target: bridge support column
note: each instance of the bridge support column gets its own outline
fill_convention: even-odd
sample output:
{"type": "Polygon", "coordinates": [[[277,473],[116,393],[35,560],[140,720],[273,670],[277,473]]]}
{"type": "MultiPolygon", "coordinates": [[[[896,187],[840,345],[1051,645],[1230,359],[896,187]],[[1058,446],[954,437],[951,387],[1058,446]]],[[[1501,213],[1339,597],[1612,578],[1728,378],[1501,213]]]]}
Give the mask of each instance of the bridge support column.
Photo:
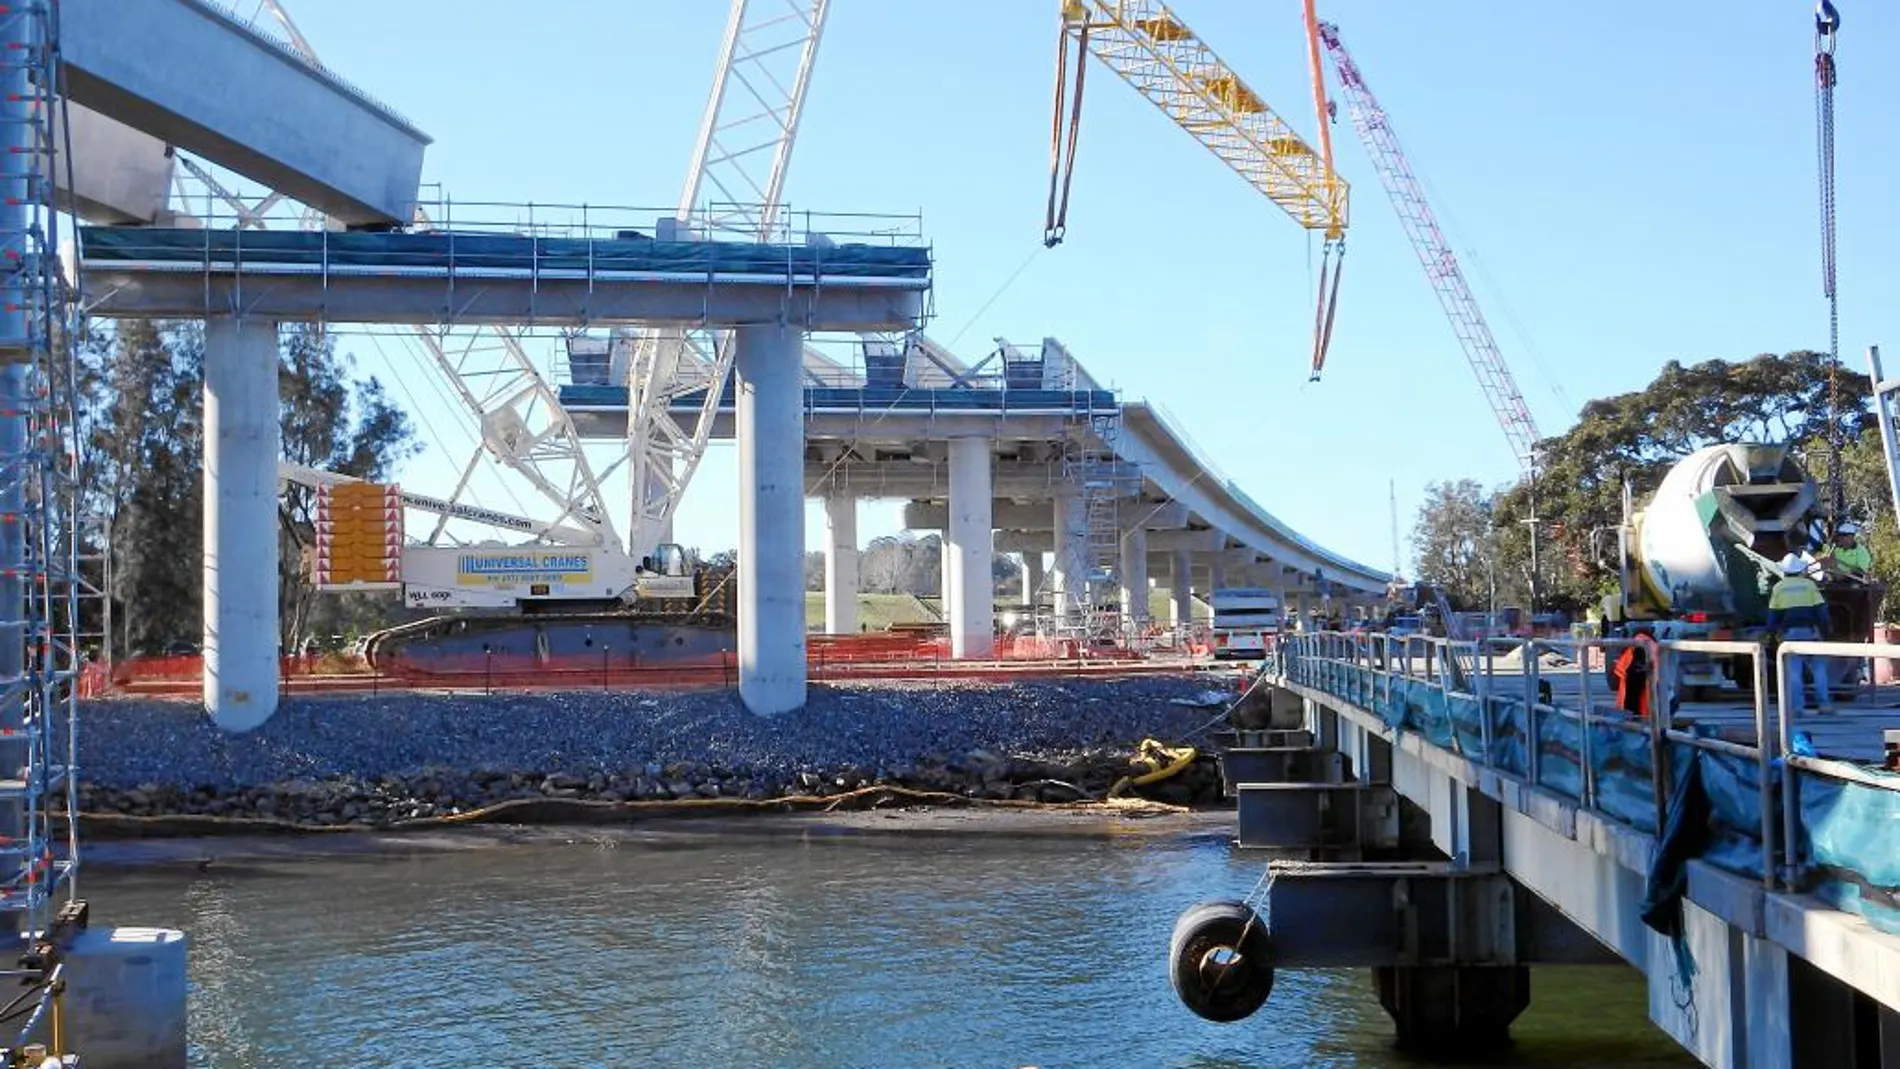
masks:
{"type": "Polygon", "coordinates": [[[1227,572],[1226,561],[1221,553],[1216,553],[1210,557],[1209,568],[1209,581],[1208,592],[1224,589],[1227,585],[1227,572]]]}
{"type": "Polygon", "coordinates": [[[1146,528],[1137,527],[1124,533],[1121,541],[1119,569],[1121,585],[1120,596],[1124,627],[1130,634],[1138,636],[1146,629],[1149,619],[1148,542],[1146,528]]]}
{"type": "Polygon", "coordinates": [[[1088,592],[1088,573],[1085,520],[1080,500],[1076,497],[1058,495],[1054,500],[1054,548],[1053,581],[1055,592],[1053,609],[1058,626],[1075,626],[1081,623],[1088,592]]]}
{"type": "Polygon", "coordinates": [[[1187,551],[1175,551],[1171,556],[1170,579],[1170,606],[1171,624],[1176,627],[1186,627],[1192,624],[1192,555],[1187,551]]]}
{"type": "Polygon", "coordinates": [[[994,607],[992,503],[991,448],[989,438],[958,437],[949,442],[949,521],[947,533],[948,584],[946,594],[953,658],[985,659],[994,655],[994,607]]]}
{"type": "Polygon", "coordinates": [[[830,634],[850,634],[859,631],[859,553],[857,541],[856,497],[843,493],[833,493],[824,498],[828,535],[826,544],[825,601],[826,632],[830,634]]]}
{"type": "Polygon", "coordinates": [[[799,709],[806,700],[806,651],[803,572],[804,538],[802,332],[777,323],[740,326],[735,333],[736,429],[740,488],[738,636],[740,695],[746,707],[757,715],[773,715],[799,709]]]}
{"type": "Polygon", "coordinates": [[[1022,561],[1021,582],[1021,600],[1024,605],[1034,607],[1044,584],[1045,562],[1042,552],[1025,552],[1021,554],[1022,561]]]}
{"type": "Polygon", "coordinates": [[[219,728],[245,732],[266,723],[278,705],[279,670],[277,461],[281,451],[278,330],[275,321],[224,317],[208,318],[205,327],[203,406],[204,461],[203,504],[203,684],[206,709],[219,728]]]}
{"type": "Polygon", "coordinates": [[[1530,997],[1530,969],[1518,966],[1380,966],[1372,971],[1381,1005],[1395,1022],[1399,1046],[1413,1050],[1476,1053],[1499,1050],[1509,1044],[1509,1027],[1528,1005],[1530,997]]]}

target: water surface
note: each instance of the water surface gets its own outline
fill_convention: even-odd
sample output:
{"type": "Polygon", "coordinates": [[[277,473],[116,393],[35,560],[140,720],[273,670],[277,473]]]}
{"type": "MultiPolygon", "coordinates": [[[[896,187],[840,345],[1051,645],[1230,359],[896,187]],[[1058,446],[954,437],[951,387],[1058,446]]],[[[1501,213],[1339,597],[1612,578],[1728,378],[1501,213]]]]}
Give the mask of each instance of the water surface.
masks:
{"type": "MultiPolygon", "coordinates": [[[[410,856],[212,865],[206,872],[93,870],[84,887],[99,922],[174,925],[192,938],[192,1066],[222,1069],[341,1064],[476,1065],[863,1067],[1391,1067],[1415,1064],[1391,1049],[1391,1029],[1364,970],[1282,973],[1268,1005],[1250,1021],[1221,1027],[1192,1017],[1171,995],[1164,956],[1173,917],[1200,898],[1244,894],[1260,867],[1212,838],[1112,840],[771,835],[556,843],[410,856]]],[[[1621,967],[1538,970],[1513,1053],[1497,1064],[1554,1069],[1691,1066],[1695,1063],[1646,1021],[1640,977],[1621,967]]]]}

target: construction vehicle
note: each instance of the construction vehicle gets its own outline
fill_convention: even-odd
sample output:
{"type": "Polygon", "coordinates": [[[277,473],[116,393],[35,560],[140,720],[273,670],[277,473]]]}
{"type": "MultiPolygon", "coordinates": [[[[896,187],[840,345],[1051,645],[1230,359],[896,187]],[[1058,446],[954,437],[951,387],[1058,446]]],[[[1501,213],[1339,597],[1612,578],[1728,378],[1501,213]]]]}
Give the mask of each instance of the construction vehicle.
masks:
{"type": "MultiPolygon", "coordinates": [[[[363,584],[361,590],[397,590],[406,609],[430,614],[371,635],[363,645],[370,664],[384,670],[399,660],[417,663],[461,656],[527,658],[540,665],[556,658],[620,653],[629,659],[660,660],[736,649],[736,585],[731,567],[710,567],[676,544],[665,544],[636,562],[615,544],[567,540],[574,532],[518,516],[401,490],[402,508],[529,535],[530,541],[513,545],[494,540],[468,545],[403,544],[397,580],[386,584],[363,584]]],[[[279,482],[319,488],[360,481],[332,472],[280,461],[279,482]]]]}
{"type": "Polygon", "coordinates": [[[1258,588],[1223,588],[1212,590],[1208,599],[1212,615],[1210,628],[1215,660],[1262,660],[1266,655],[1270,636],[1277,635],[1283,627],[1282,604],[1275,591],[1258,588]]]}
{"type": "MultiPolygon", "coordinates": [[[[1784,445],[1733,443],[1708,446],[1677,462],[1640,510],[1625,484],[1622,525],[1618,529],[1617,591],[1602,600],[1609,633],[1626,635],[1646,626],[1659,639],[1711,638],[1756,641],[1767,639],[1768,595],[1782,575],[1780,562],[1787,554],[1804,554],[1821,527],[1819,488],[1784,445]]],[[[1869,642],[1884,586],[1816,565],[1812,569],[1827,602],[1832,625],[1831,641],[1869,642]]],[[[1679,653],[1675,683],[1685,700],[1699,700],[1718,692],[1750,689],[1753,679],[1749,658],[1679,653]]],[[[1834,687],[1853,687],[1860,665],[1844,662],[1833,670],[1834,687]]]]}

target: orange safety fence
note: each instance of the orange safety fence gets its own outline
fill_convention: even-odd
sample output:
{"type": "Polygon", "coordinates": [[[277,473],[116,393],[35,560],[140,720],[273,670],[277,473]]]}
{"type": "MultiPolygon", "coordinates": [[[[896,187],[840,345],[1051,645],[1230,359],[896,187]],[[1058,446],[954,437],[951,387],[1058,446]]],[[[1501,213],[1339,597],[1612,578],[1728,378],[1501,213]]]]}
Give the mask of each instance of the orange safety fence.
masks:
{"type": "MultiPolygon", "coordinates": [[[[281,657],[280,677],[285,693],[426,689],[498,691],[541,690],[728,688],[738,685],[738,655],[732,651],[651,659],[606,652],[545,656],[486,653],[384,656],[373,670],[364,660],[337,655],[281,657]]],[[[1103,647],[1085,648],[1073,640],[1003,636],[988,660],[955,660],[947,638],[882,633],[871,635],[810,635],[807,644],[808,678],[816,681],[1015,678],[1178,669],[1178,662],[1150,662],[1137,651],[1103,647]]],[[[89,666],[80,694],[91,698],[111,692],[157,696],[191,696],[203,686],[202,656],[134,657],[111,667],[89,666]]]]}

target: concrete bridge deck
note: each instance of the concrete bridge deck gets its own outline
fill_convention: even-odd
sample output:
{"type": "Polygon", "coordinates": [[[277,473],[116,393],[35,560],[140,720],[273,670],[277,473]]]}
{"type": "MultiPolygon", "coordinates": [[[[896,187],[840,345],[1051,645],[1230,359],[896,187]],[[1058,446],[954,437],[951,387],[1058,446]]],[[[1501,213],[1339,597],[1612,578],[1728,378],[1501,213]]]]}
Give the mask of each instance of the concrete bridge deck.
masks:
{"type": "MultiPolygon", "coordinates": [[[[1494,866],[1647,975],[1652,1019],[1706,1064],[1726,1069],[1900,1064],[1900,913],[1895,896],[1900,847],[1900,777],[1870,768],[1884,730],[1900,728],[1896,688],[1873,689],[1832,716],[1796,715],[1784,729],[1806,733],[1819,757],[1779,756],[1784,727],[1780,697],[1683,704],[1669,725],[1638,720],[1616,709],[1600,673],[1436,639],[1322,634],[1292,637],[1268,673],[1272,687],[1303,700],[1311,729],[1324,745],[1338,748],[1359,780],[1382,783],[1429,815],[1431,843],[1447,855],[1494,866]],[[1648,901],[1672,901],[1657,858],[1681,851],[1680,942],[1673,942],[1640,919],[1648,901]],[[1707,812],[1671,828],[1671,812],[1707,812]]],[[[1868,649],[1857,656],[1894,656],[1894,648],[1868,649]]],[[[1573,663],[1585,654],[1563,642],[1573,663]]]]}
{"type": "Polygon", "coordinates": [[[430,139],[406,120],[346,82],[205,0],[61,0],[59,7],[62,57],[69,101],[89,109],[86,139],[75,138],[75,152],[82,152],[80,200],[92,203],[94,219],[151,221],[151,201],[167,192],[153,180],[169,179],[167,144],[197,154],[314,207],[349,226],[407,225],[414,217],[423,156],[430,139]],[[144,138],[113,128],[121,124],[144,138]]]}
{"type": "MultiPolygon", "coordinates": [[[[1004,375],[962,366],[925,339],[911,345],[930,351],[930,363],[868,360],[863,372],[836,365],[809,371],[805,389],[806,493],[830,501],[883,497],[910,498],[904,521],[910,529],[950,529],[956,481],[948,450],[959,440],[981,439],[990,453],[987,519],[998,551],[1025,555],[1025,601],[1035,601],[1045,553],[1055,554],[1057,572],[1065,571],[1062,532],[1077,537],[1062,504],[1079,490],[1061,467],[1061,443],[1083,436],[1116,459],[1111,472],[1124,501],[1121,559],[1126,614],[1145,620],[1147,574],[1155,574],[1178,596],[1237,584],[1271,587],[1297,600],[1328,592],[1339,606],[1367,602],[1382,596],[1389,576],[1317,545],[1274,516],[1227,479],[1156,409],[1103,390],[1055,343],[1048,360],[1016,360],[1004,375]]],[[[625,436],[628,389],[613,383],[605,360],[574,372],[578,381],[561,385],[559,397],[584,437],[614,440],[625,436]]],[[[731,435],[733,392],[728,387],[713,432],[717,438],[731,435]]],[[[678,401],[680,414],[698,411],[700,396],[678,401]]],[[[855,630],[846,613],[833,623],[855,630]]]]}
{"type": "Polygon", "coordinates": [[[81,227],[79,269],[95,302],[93,314],[133,318],[196,318],[225,314],[272,320],[439,325],[586,325],[653,320],[683,320],[731,325],[788,321],[806,330],[902,330],[918,322],[932,277],[928,248],[894,245],[739,244],[590,236],[562,238],[488,232],[344,233],[114,227],[81,227]]]}

